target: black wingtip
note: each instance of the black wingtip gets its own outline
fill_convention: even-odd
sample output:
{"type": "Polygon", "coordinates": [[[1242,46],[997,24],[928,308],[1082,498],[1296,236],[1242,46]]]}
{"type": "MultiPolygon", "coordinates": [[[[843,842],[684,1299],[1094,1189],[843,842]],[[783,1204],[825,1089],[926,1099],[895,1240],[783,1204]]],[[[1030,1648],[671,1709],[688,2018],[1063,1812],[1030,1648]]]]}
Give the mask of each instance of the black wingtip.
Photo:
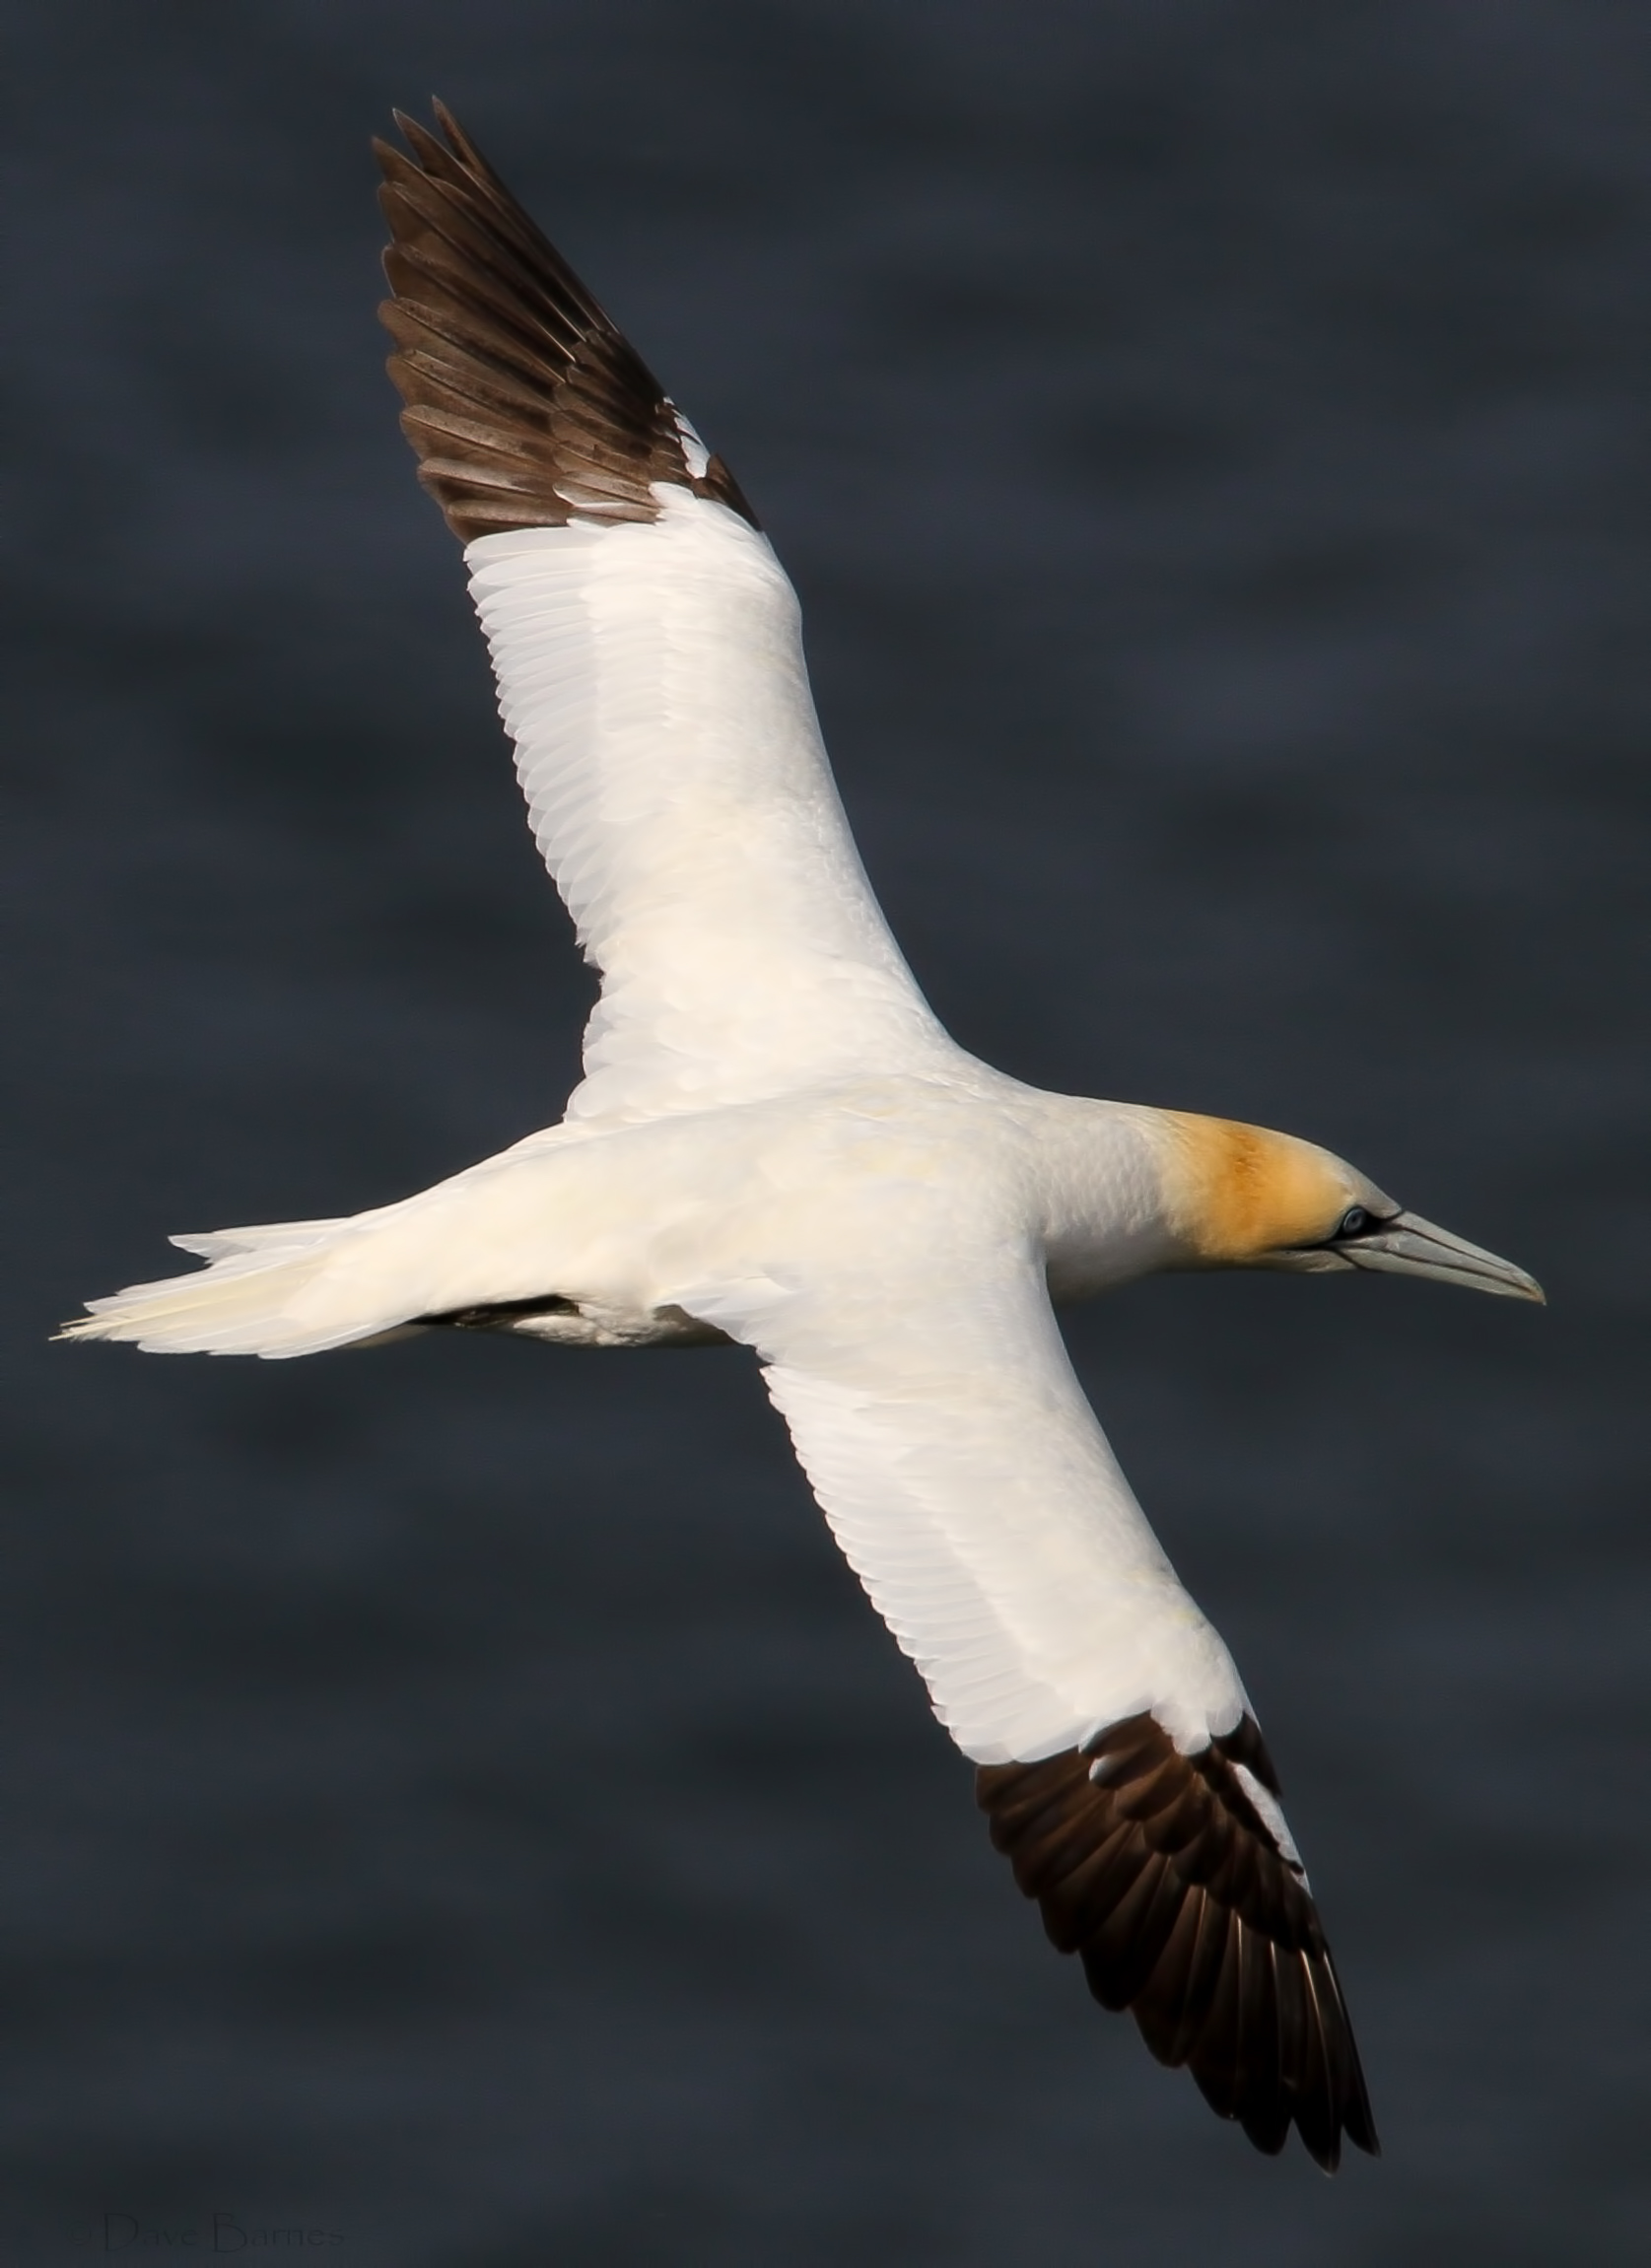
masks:
{"type": "Polygon", "coordinates": [[[391,236],[383,260],[392,295],[378,309],[398,348],[387,366],[406,405],[402,427],[420,459],[421,477],[460,541],[526,527],[658,518],[662,484],[725,506],[756,526],[755,515],[721,459],[689,450],[673,405],[643,361],[509,190],[443,101],[431,101],[439,135],[399,108],[392,113],[406,149],[375,139],[374,149],[385,177],[378,196],[391,236]]]}
{"type": "Polygon", "coordinates": [[[1338,2169],[1343,2139],[1374,2157],[1380,2151],[1357,2050],[1317,1910],[1298,1865],[1245,1788],[1276,1782],[1252,1720],[1185,1755],[1149,1712],[1107,1727],[1088,1747],[1027,1764],[978,1767],[977,1799],[989,1816],[994,1844],[1010,1858],[1020,1890],[1038,1900],[1048,1934],[1060,1950],[1078,1953],[1093,1996],[1111,2010],[1130,2009],[1156,2060],[1187,2069],[1215,2113],[1240,2125],[1255,2148],[1275,2156],[1294,2125],[1308,2154],[1328,2174],[1338,2169]]]}

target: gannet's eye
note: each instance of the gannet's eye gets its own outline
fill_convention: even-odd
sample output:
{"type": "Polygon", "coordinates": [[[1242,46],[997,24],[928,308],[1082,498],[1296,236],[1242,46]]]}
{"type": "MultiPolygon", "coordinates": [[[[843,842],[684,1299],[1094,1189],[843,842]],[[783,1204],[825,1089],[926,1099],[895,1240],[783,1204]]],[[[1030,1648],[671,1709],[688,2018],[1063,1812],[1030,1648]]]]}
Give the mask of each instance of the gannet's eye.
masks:
{"type": "Polygon", "coordinates": [[[1335,1232],[1337,1239],[1355,1237],[1364,1232],[1371,1224],[1371,1215],[1364,1206],[1356,1204],[1348,1208],[1341,1218],[1335,1232]]]}

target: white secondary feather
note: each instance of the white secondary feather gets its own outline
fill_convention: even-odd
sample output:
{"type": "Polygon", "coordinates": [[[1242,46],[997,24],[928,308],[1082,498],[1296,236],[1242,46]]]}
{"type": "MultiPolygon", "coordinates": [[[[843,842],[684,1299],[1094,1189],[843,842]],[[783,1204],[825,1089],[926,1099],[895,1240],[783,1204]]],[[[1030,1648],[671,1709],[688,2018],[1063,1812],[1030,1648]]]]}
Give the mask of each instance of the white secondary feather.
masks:
{"type": "Polygon", "coordinates": [[[977,1763],[1034,1759],[1073,1748],[1102,1726],[1148,1708],[1186,1750],[1235,1726],[1247,1702],[1227,1648],[1183,1588],[1125,1478],[1073,1372],[1049,1301],[1041,1253],[995,1201],[994,1177],[942,1170],[926,1188],[899,1180],[888,1203],[827,1203],[804,1265],[716,1287],[683,1287],[694,1310],[759,1349],[769,1388],[835,1537],[891,1631],[925,1678],[938,1718],[977,1763]],[[956,1202],[967,1194],[983,1201],[968,1213],[956,1202]]]}
{"type": "Polygon", "coordinates": [[[1041,1328],[1029,1267],[1020,1316],[1003,1299],[986,1331],[960,1327],[946,1351],[901,1367],[887,1337],[860,1337],[830,1369],[773,1363],[766,1379],[836,1539],[891,1631],[922,1674],[939,1719],[975,1762],[1028,1761],[1074,1748],[1103,1726],[1149,1709],[1187,1751],[1235,1726],[1247,1703],[1227,1649],[1181,1585],[1145,1520],[1063,1355],[1052,1317],[1041,1328]],[[966,1368],[970,1355],[997,1367],[966,1368]]]}
{"type": "Polygon", "coordinates": [[[768,542],[723,506],[659,483],[656,522],[535,528],[472,541],[465,555],[536,840],[604,984],[585,1037],[585,1079],[569,1104],[569,1117],[615,1122],[760,1098],[846,1071],[911,1069],[954,1053],[918,990],[868,887],[825,756],[805,671],[796,598],[768,542]]]}

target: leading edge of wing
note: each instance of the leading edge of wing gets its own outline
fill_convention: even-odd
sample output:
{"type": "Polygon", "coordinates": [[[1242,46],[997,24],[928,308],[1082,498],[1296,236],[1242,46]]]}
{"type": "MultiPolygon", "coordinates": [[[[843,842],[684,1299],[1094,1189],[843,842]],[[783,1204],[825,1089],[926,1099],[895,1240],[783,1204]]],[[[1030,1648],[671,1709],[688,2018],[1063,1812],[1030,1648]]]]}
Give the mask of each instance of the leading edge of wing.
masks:
{"type": "Polygon", "coordinates": [[[392,238],[383,261],[393,295],[378,310],[397,345],[387,369],[405,403],[401,426],[420,459],[420,477],[462,543],[504,531],[588,519],[599,523],[658,517],[657,482],[726,506],[755,527],[756,516],[722,459],[709,453],[634,349],[511,193],[443,104],[433,105],[442,138],[398,111],[395,119],[412,155],[375,141],[384,179],[379,201],[392,238]]]}

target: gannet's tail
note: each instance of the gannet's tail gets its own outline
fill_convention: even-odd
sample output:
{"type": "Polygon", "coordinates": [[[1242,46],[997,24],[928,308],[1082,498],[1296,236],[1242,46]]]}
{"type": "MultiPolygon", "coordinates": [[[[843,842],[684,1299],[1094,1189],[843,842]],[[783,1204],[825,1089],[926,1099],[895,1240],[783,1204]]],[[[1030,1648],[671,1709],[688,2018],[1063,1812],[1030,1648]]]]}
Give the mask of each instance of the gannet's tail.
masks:
{"type": "Polygon", "coordinates": [[[657,1179],[656,1149],[661,1138],[669,1154],[677,1137],[668,1124],[660,1137],[628,1131],[612,1144],[553,1128],[411,1197],[346,1216],[174,1236],[172,1242],[208,1263],[206,1268],[88,1302],[88,1313],[63,1327],[64,1339],[122,1340],[152,1351],[295,1356],[402,1335],[440,1323],[528,1329],[530,1336],[571,1337],[580,1343],[617,1343],[599,1323],[585,1328],[566,1295],[611,1271],[611,1247],[657,1179]],[[572,1315],[574,1321],[545,1331],[542,1317],[572,1315]]]}
{"type": "Polygon", "coordinates": [[[132,1286],[87,1303],[89,1313],[64,1325],[60,1339],[130,1341],[147,1351],[255,1354],[268,1357],[296,1356],[382,1336],[398,1319],[378,1312],[378,1302],[357,1296],[339,1299],[335,1272],[328,1269],[360,1217],[284,1223],[172,1237],[172,1244],[210,1262],[204,1271],[132,1286]],[[324,1287],[319,1279],[330,1271],[335,1282],[324,1287]]]}

